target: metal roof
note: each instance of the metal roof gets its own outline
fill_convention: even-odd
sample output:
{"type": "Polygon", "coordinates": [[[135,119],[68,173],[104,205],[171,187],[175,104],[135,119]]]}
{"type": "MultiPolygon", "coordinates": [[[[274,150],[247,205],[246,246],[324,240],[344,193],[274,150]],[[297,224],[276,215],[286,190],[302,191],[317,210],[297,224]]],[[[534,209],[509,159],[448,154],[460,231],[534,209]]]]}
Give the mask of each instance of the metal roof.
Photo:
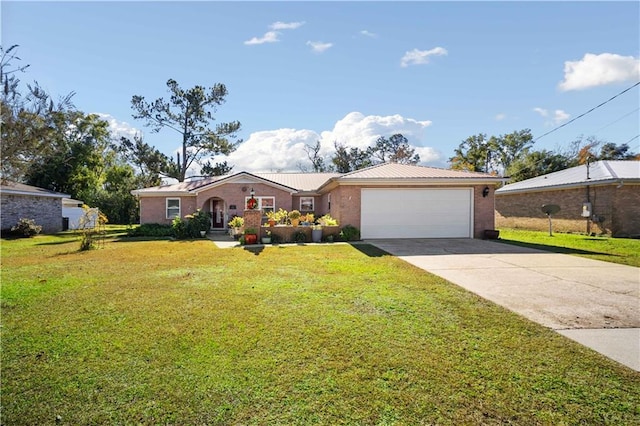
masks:
{"type": "Polygon", "coordinates": [[[385,163],[358,170],[342,175],[339,180],[341,181],[353,179],[493,179],[500,180],[501,178],[485,173],[454,170],[423,166],[394,163],[385,163]]]}
{"type": "Polygon", "coordinates": [[[299,191],[315,191],[323,184],[330,179],[341,176],[341,173],[254,173],[254,175],[270,181],[296,189],[299,191]]]}
{"type": "Polygon", "coordinates": [[[506,185],[495,192],[501,194],[513,192],[521,192],[539,190],[552,189],[610,183],[621,183],[625,181],[632,182],[640,182],[640,161],[622,160],[604,160],[591,163],[588,168],[588,179],[587,176],[587,164],[574,167],[506,185]]]}
{"type": "Polygon", "coordinates": [[[286,187],[299,192],[316,192],[331,182],[355,183],[365,181],[386,182],[393,183],[410,181],[421,184],[430,182],[439,183],[443,181],[455,182],[461,180],[469,182],[486,182],[503,180],[503,178],[484,173],[461,171],[422,166],[392,163],[384,163],[344,174],[338,173],[255,173],[241,172],[230,175],[220,176],[185,182],[148,188],[132,191],[135,195],[151,196],[156,195],[174,195],[187,194],[194,195],[207,186],[213,184],[221,184],[226,180],[231,180],[242,175],[252,177],[286,187]]]}

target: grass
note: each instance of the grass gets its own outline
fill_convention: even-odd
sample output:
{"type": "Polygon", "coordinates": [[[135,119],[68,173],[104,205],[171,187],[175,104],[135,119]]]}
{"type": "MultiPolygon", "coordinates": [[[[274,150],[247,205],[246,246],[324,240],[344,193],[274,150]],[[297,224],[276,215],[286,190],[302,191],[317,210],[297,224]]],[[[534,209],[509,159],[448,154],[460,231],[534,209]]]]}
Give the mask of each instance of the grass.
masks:
{"type": "Polygon", "coordinates": [[[633,266],[640,267],[640,239],[615,238],[591,236],[578,234],[554,233],[550,236],[548,232],[520,230],[516,229],[500,229],[500,241],[512,244],[560,253],[576,255],[592,259],[633,266]]]}
{"type": "Polygon", "coordinates": [[[640,420],[640,375],[584,347],[368,245],[336,245],[268,247],[263,250],[218,249],[209,241],[154,241],[108,240],[100,250],[78,252],[79,243],[71,234],[2,241],[2,394],[2,425],[58,424],[361,425],[480,424],[638,424],[640,420]]]}

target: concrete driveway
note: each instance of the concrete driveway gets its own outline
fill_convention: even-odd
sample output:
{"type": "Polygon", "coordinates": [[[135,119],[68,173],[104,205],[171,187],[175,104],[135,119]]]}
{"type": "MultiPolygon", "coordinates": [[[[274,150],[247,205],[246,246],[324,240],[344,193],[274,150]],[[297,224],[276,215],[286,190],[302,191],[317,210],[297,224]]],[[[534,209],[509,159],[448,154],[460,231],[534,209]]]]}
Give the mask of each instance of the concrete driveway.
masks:
{"type": "Polygon", "coordinates": [[[428,271],[538,323],[554,330],[640,372],[640,268],[587,259],[576,256],[552,253],[491,241],[472,239],[387,239],[366,241],[416,266],[428,271]]]}

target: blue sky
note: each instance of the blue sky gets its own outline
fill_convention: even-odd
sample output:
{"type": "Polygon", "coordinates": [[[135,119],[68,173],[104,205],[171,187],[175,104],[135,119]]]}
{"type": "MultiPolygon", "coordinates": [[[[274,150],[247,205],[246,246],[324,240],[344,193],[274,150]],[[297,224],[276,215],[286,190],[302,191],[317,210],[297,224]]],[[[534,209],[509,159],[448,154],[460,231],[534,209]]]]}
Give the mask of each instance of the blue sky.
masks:
{"type": "MultiPolygon", "coordinates": [[[[219,121],[239,120],[243,125],[240,137],[245,141],[229,159],[237,171],[297,171],[308,164],[302,146],[321,140],[323,154],[331,155],[334,141],[363,148],[379,137],[402,132],[417,149],[425,165],[446,167],[454,149],[467,137],[480,133],[496,136],[529,127],[535,139],[640,81],[640,2],[31,2],[1,2],[3,47],[19,44],[19,56],[32,67],[21,78],[26,82],[36,80],[55,96],[75,91],[75,107],[88,113],[101,113],[122,133],[142,132],[146,141],[169,155],[179,147],[179,138],[168,130],[155,134],[132,118],[131,97],[139,94],[150,100],[166,96],[166,81],[173,77],[183,88],[224,82],[230,94],[216,115],[219,121]]],[[[562,149],[581,135],[619,144],[627,143],[640,152],[640,91],[638,86],[595,111],[534,143],[536,149],[562,149]]]]}

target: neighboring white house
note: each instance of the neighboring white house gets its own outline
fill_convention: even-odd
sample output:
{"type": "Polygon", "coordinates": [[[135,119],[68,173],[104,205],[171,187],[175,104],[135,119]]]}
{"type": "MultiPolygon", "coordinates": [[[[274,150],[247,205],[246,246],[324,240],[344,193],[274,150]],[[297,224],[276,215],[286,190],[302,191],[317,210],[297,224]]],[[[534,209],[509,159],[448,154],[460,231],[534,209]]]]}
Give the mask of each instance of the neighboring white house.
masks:
{"type": "Polygon", "coordinates": [[[69,198],[64,198],[62,201],[62,215],[64,223],[68,220],[68,230],[76,230],[82,228],[94,228],[99,212],[97,208],[89,208],[88,219],[87,223],[82,223],[81,219],[85,215],[85,211],[82,207],[84,203],[82,201],[69,198]]]}

